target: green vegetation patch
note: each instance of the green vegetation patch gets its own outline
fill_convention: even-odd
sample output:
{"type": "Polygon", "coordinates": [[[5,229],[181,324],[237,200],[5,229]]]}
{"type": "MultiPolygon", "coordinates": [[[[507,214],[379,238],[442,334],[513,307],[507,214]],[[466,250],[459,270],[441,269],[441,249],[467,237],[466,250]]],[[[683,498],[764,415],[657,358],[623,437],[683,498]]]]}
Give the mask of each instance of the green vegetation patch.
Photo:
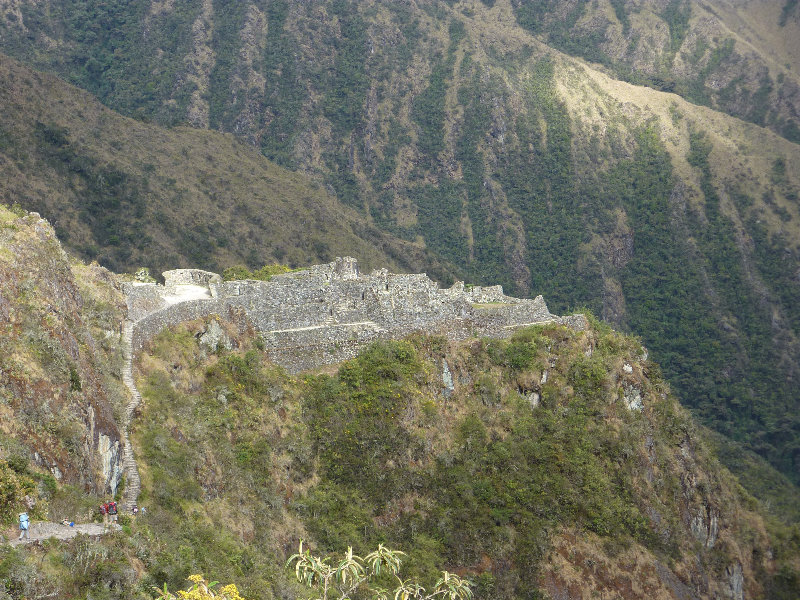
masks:
{"type": "MultiPolygon", "coordinates": [[[[559,327],[539,327],[518,334],[508,341],[477,342],[466,358],[476,394],[467,389],[445,405],[434,378],[440,343],[426,338],[372,344],[357,358],[342,365],[336,374],[276,380],[255,351],[222,354],[203,372],[203,361],[183,375],[151,374],[145,396],[163,398],[142,439],[157,487],[146,493],[155,510],[191,514],[200,509],[198,502],[223,502],[233,487],[242,491],[242,479],[264,492],[247,495],[264,521],[281,519],[284,504],[272,500],[282,487],[271,477],[256,477],[283,453],[292,480],[302,482],[314,472],[314,485],[292,499],[287,510],[301,519],[320,547],[331,550],[349,544],[360,550],[383,541],[424,552],[410,557],[410,570],[423,576],[437,566],[472,563],[483,554],[511,561],[524,589],[536,584],[534,565],[544,560],[550,532],[559,523],[577,523],[596,533],[637,539],[656,549],[660,548],[634,502],[618,463],[633,438],[608,433],[602,421],[610,407],[616,412],[616,393],[607,372],[619,352],[633,352],[638,344],[625,341],[601,341],[593,358],[584,356],[584,336],[559,327]],[[288,397],[298,398],[305,433],[295,432],[283,442],[247,431],[265,426],[277,405],[294,412],[286,403],[288,397]],[[542,372],[556,355],[560,359],[543,389],[540,407],[532,412],[518,381],[542,372]],[[204,392],[184,395],[181,379],[202,372],[204,392]],[[213,487],[199,476],[210,460],[224,474],[213,487]]],[[[167,364],[191,365],[198,355],[192,331],[179,331],[158,338],[153,353],[167,364]]],[[[255,576],[224,569],[223,576],[232,578],[245,590],[255,576]]],[[[268,548],[272,543],[268,526],[255,540],[268,548]]],[[[186,569],[172,566],[170,582],[186,569]]],[[[202,565],[218,552],[202,552],[202,565]]],[[[601,339],[618,337],[608,331],[601,339]]]]}
{"type": "Polygon", "coordinates": [[[223,271],[223,278],[225,281],[238,280],[245,280],[249,279],[256,280],[269,281],[275,275],[291,272],[293,270],[286,265],[274,264],[272,265],[266,265],[254,271],[250,271],[247,267],[240,265],[227,268],[223,271]]]}
{"type": "MultiPolygon", "coordinates": [[[[443,569],[466,569],[477,599],[513,598],[539,591],[540,573],[547,566],[552,537],[565,528],[597,537],[613,557],[635,546],[666,565],[689,560],[706,568],[740,559],[727,544],[711,551],[698,547],[682,518],[687,507],[718,503],[722,520],[751,513],[752,501],[741,497],[697,439],[691,419],[667,393],[656,366],[646,360],[639,340],[616,333],[590,316],[587,332],[546,324],[517,331],[509,340],[472,340],[459,344],[424,336],[374,343],[332,373],[290,376],[267,361],[249,334],[235,335],[234,350],[209,352],[197,340],[206,325],[201,319],[160,333],[140,358],[138,383],[146,402],[132,432],[144,488],[138,502],[148,510],[134,519],[124,515],[122,532],[102,539],[49,543],[29,556],[0,551],[0,583],[23,594],[33,589],[104,598],[137,598],[156,587],[183,588],[188,575],[203,572],[236,585],[244,598],[300,596],[300,588],[283,566],[301,538],[320,555],[349,546],[362,555],[380,544],[407,549],[404,574],[432,587],[443,569]],[[686,456],[692,456],[696,489],[688,492],[682,483],[686,456]],[[442,359],[447,360],[456,389],[443,394],[442,359]],[[627,408],[624,396],[633,385],[641,396],[641,410],[627,408]]],[[[799,549],[790,531],[778,527],[773,534],[780,568],[775,574],[759,573],[759,580],[778,598],[786,596],[798,574],[790,566],[799,549]]],[[[59,510],[84,511],[87,505],[80,493],[43,480],[59,510]]],[[[0,462],[0,474],[20,470],[0,462]]]]}

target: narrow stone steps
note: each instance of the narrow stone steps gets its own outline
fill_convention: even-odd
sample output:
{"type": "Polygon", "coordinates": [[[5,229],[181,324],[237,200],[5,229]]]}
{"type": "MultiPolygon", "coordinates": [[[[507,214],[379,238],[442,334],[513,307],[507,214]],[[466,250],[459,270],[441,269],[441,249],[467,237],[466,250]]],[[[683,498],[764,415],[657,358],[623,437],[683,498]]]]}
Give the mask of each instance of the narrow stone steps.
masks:
{"type": "Polygon", "coordinates": [[[130,441],[126,439],[123,448],[123,468],[126,475],[126,482],[125,497],[122,503],[121,503],[123,510],[130,512],[137,503],[139,495],[141,491],[141,483],[135,459],[130,441]]]}
{"type": "Polygon", "coordinates": [[[133,346],[132,342],[134,323],[127,320],[123,328],[122,345],[124,362],[122,372],[122,379],[123,383],[129,391],[130,398],[126,407],[125,420],[123,424],[125,438],[123,445],[122,466],[126,479],[125,497],[122,503],[122,509],[130,512],[137,503],[139,494],[141,490],[141,482],[131,443],[129,439],[130,424],[136,410],[142,401],[142,397],[135,385],[132,368],[133,358],[133,346]]]}

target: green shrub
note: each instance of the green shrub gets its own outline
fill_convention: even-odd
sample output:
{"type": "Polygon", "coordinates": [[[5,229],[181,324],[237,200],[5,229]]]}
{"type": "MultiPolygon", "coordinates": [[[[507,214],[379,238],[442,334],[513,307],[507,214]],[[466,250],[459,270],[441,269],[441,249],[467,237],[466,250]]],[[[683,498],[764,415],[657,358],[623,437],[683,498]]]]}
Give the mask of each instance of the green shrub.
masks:
{"type": "Polygon", "coordinates": [[[240,265],[226,268],[223,272],[223,278],[225,281],[238,280],[245,280],[249,279],[254,280],[269,281],[275,275],[286,273],[293,270],[286,265],[274,264],[272,265],[265,265],[254,271],[250,271],[247,267],[240,265]]]}
{"type": "Polygon", "coordinates": [[[590,358],[584,356],[580,356],[571,364],[568,375],[568,382],[573,386],[576,396],[586,399],[595,400],[604,393],[608,377],[608,372],[602,361],[594,357],[590,358]]]}

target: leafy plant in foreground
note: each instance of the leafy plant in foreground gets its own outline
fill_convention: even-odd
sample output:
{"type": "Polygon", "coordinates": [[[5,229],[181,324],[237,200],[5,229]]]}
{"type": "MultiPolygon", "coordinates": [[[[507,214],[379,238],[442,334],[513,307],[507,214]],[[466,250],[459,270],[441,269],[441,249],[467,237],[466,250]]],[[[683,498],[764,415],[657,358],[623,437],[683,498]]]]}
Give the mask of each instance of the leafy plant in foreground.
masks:
{"type": "Polygon", "coordinates": [[[188,579],[194,583],[187,591],[179,590],[177,596],[169,592],[165,584],[163,590],[156,589],[159,595],[154,600],[247,600],[239,595],[237,588],[234,584],[230,584],[223,587],[218,592],[212,591],[218,582],[207,582],[202,575],[195,574],[190,576],[188,579]]]}
{"type": "Polygon", "coordinates": [[[323,558],[313,555],[307,548],[304,552],[301,540],[298,552],[290,557],[286,566],[294,564],[297,580],[310,588],[317,588],[321,594],[320,600],[336,599],[341,600],[348,599],[360,589],[365,590],[373,600],[387,600],[391,597],[395,600],[431,600],[439,598],[453,600],[467,600],[472,598],[471,582],[444,570],[430,592],[413,579],[403,580],[398,575],[400,569],[403,552],[389,549],[380,544],[377,550],[363,557],[353,554],[352,547],[348,547],[345,557],[335,565],[330,565],[330,557],[323,558]],[[369,586],[371,580],[381,578],[382,574],[394,578],[394,588],[390,589],[369,586]]]}

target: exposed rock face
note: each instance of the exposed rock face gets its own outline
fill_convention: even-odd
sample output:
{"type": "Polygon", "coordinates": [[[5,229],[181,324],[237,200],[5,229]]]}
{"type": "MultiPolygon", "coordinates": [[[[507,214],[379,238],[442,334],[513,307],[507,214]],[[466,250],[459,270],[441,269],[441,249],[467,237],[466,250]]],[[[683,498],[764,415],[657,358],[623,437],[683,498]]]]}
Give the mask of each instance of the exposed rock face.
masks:
{"type": "MultiPolygon", "coordinates": [[[[222,282],[218,275],[196,270],[169,271],[164,274],[166,284],[129,284],[124,287],[130,318],[134,322],[133,351],[166,327],[212,314],[226,315],[242,311],[260,333],[267,352],[273,361],[292,371],[298,371],[351,358],[367,343],[380,338],[400,338],[416,332],[440,333],[455,341],[477,335],[506,338],[518,327],[555,320],[581,329],[586,324],[582,316],[562,318],[550,314],[541,296],[532,300],[507,297],[500,286],[465,288],[461,281],[448,289],[442,289],[424,274],[406,275],[389,273],[384,269],[361,276],[356,259],[339,257],[332,263],[314,266],[302,271],[275,276],[271,281],[242,281],[222,282]]],[[[212,339],[217,340],[217,333],[205,333],[212,339]]]]}
{"type": "Polygon", "coordinates": [[[733,600],[744,600],[744,582],[742,568],[741,564],[737,563],[726,568],[726,574],[728,577],[730,589],[729,590],[729,597],[733,600]]]}
{"type": "Polygon", "coordinates": [[[114,493],[121,479],[120,434],[112,408],[122,395],[113,378],[115,351],[118,345],[118,328],[124,308],[112,274],[97,266],[70,265],[50,225],[35,212],[19,217],[0,207],[0,397],[7,406],[0,414],[0,424],[3,430],[25,443],[34,462],[50,471],[57,480],[82,486],[98,493],[114,493]]]}
{"type": "Polygon", "coordinates": [[[454,387],[453,377],[446,360],[442,360],[442,377],[444,388],[444,395],[447,397],[451,396],[455,388],[454,387]]]}
{"type": "Polygon", "coordinates": [[[714,547],[719,531],[718,518],[718,514],[716,510],[709,507],[705,507],[706,511],[701,511],[694,515],[691,520],[690,525],[691,530],[696,539],[702,543],[706,548],[710,548],[714,547]]]}
{"type": "Polygon", "coordinates": [[[199,337],[199,341],[202,346],[212,351],[216,351],[221,348],[231,350],[233,346],[233,342],[216,320],[211,320],[206,329],[199,337]]]}
{"type": "Polygon", "coordinates": [[[636,386],[627,383],[623,384],[625,406],[630,410],[641,411],[643,407],[641,392],[636,386]]]}
{"type": "Polygon", "coordinates": [[[121,452],[119,439],[114,439],[102,433],[98,435],[99,441],[97,448],[103,475],[103,480],[109,483],[109,489],[113,495],[116,491],[116,487],[122,476],[121,452]]]}

